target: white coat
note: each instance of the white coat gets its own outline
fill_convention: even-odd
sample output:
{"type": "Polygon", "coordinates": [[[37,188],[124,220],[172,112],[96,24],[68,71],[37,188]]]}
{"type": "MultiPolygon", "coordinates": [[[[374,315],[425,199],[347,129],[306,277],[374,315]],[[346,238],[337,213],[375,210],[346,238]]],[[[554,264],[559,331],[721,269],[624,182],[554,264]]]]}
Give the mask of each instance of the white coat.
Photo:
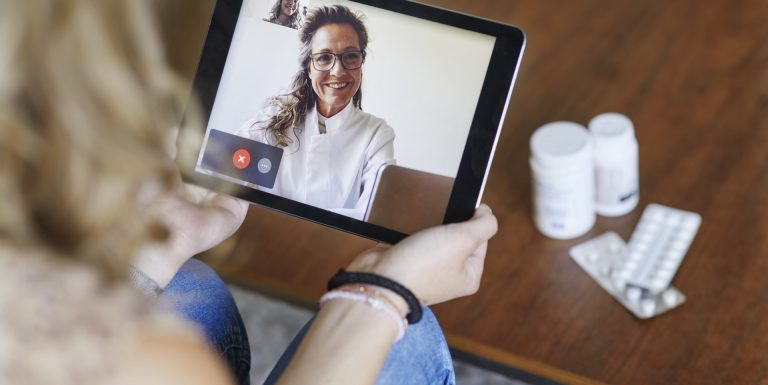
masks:
{"type": "MultiPolygon", "coordinates": [[[[260,190],[362,220],[371,197],[373,184],[380,167],[385,164],[394,164],[394,131],[384,120],[362,111],[350,103],[344,109],[326,121],[326,133],[320,134],[317,109],[310,110],[295,135],[291,132],[292,143],[285,147],[273,189],[258,187],[260,190]]],[[[234,134],[264,143],[275,145],[264,129],[262,121],[268,116],[258,114],[240,127],[234,134]]]]}

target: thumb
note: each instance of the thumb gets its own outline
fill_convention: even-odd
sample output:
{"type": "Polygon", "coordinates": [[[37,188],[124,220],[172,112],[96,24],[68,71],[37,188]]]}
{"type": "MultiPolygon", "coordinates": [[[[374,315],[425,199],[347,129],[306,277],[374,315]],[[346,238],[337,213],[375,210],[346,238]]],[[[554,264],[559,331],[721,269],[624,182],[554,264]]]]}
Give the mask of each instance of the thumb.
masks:
{"type": "Polygon", "coordinates": [[[490,208],[483,203],[475,212],[474,216],[467,221],[450,225],[446,230],[450,232],[449,236],[465,239],[471,243],[468,246],[470,252],[475,250],[481,244],[485,242],[498,232],[498,223],[490,208]]]}

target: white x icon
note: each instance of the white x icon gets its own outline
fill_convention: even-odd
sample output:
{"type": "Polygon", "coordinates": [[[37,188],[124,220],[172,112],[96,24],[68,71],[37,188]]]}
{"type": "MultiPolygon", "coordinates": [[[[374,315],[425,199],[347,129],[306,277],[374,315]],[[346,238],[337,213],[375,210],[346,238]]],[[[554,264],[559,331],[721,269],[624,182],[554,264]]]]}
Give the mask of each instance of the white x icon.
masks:
{"type": "Polygon", "coordinates": [[[243,155],[239,155],[238,158],[238,162],[241,163],[245,163],[245,156],[243,155]]]}

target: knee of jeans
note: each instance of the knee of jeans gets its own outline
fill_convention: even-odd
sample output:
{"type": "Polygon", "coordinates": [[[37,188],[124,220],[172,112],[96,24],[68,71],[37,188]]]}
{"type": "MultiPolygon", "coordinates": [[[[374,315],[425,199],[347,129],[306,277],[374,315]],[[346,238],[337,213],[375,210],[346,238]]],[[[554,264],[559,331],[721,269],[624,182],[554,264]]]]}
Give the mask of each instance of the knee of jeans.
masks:
{"type": "Polygon", "coordinates": [[[408,339],[410,343],[417,342],[427,344],[432,344],[442,346],[447,346],[444,336],[437,320],[430,308],[425,306],[423,309],[423,318],[416,324],[410,325],[406,334],[404,340],[408,339]]]}
{"type": "Polygon", "coordinates": [[[201,261],[195,259],[191,259],[184,264],[164,290],[163,296],[176,303],[182,305],[184,301],[198,306],[201,301],[219,302],[223,300],[227,302],[232,300],[231,294],[227,286],[213,270],[201,261]]]}
{"type": "Polygon", "coordinates": [[[223,334],[222,330],[225,326],[237,320],[239,316],[234,300],[228,288],[215,272],[202,262],[191,258],[179,271],[166,288],[160,299],[178,314],[202,327],[210,339],[214,339],[223,334]]]}
{"type": "Polygon", "coordinates": [[[378,383],[382,384],[449,383],[453,376],[453,367],[449,349],[436,318],[429,308],[425,307],[423,319],[415,325],[410,325],[404,338],[392,346],[382,369],[378,383]]]}

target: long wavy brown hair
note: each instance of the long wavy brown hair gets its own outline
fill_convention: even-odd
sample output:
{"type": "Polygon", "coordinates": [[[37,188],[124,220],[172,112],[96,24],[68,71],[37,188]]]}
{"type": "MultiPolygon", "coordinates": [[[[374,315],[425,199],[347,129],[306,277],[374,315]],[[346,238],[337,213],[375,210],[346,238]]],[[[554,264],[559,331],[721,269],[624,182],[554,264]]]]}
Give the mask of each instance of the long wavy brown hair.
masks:
{"type": "Polygon", "coordinates": [[[138,247],[148,242],[161,239],[168,234],[145,210],[148,203],[138,201],[139,192],[149,181],[161,186],[167,192],[177,180],[175,164],[167,152],[172,142],[170,129],[178,124],[179,114],[188,95],[188,89],[167,66],[150,5],[144,0],[0,0],[0,176],[0,243],[19,249],[30,249],[79,261],[95,266],[107,277],[123,277],[138,247]]]}
{"type": "MultiPolygon", "coordinates": [[[[369,39],[367,30],[363,22],[363,15],[355,13],[345,6],[335,5],[333,6],[322,6],[311,10],[300,31],[299,69],[292,81],[290,91],[287,93],[271,97],[265,102],[266,109],[278,111],[265,120],[254,124],[265,127],[269,139],[275,144],[281,147],[285,147],[292,143],[291,132],[298,138],[297,131],[304,120],[308,111],[315,107],[316,98],[308,72],[310,63],[311,45],[314,36],[318,29],[329,24],[344,24],[349,25],[356,31],[359,41],[360,49],[365,57],[369,39]]],[[[355,107],[362,109],[362,87],[353,96],[352,101],[355,107]]]]}

